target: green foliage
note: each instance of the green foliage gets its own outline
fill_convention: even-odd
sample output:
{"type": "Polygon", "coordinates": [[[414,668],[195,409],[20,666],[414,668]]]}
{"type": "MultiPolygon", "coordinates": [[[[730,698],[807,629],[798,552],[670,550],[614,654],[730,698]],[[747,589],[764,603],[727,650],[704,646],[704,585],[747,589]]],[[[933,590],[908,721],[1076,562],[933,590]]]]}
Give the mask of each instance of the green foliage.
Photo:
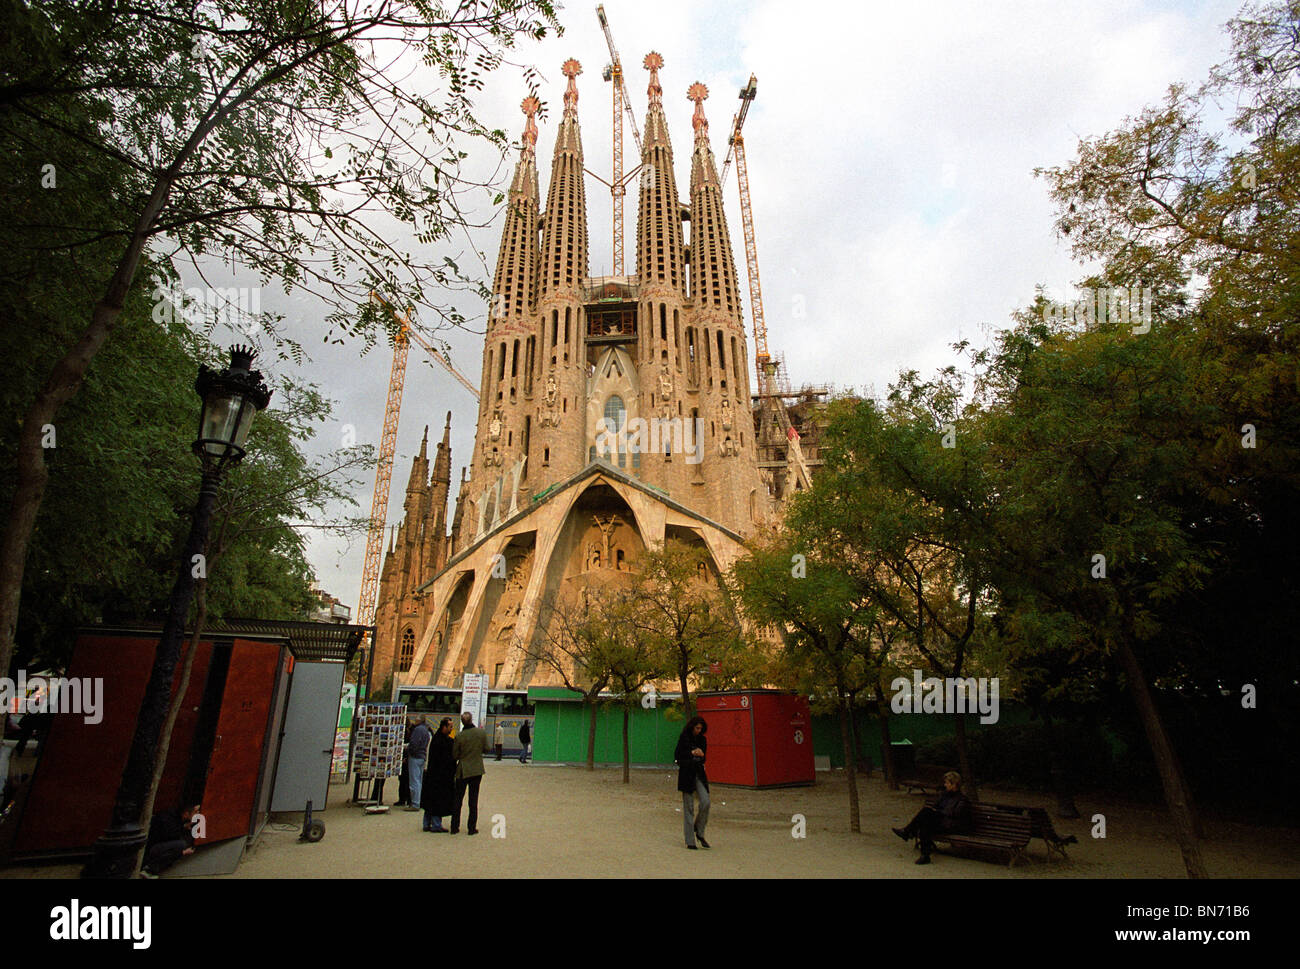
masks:
{"type": "MultiPolygon", "coordinates": [[[[58,169],[62,193],[86,178],[102,181],[104,205],[61,210],[61,217],[20,219],[23,246],[36,232],[66,247],[109,238],[117,255],[136,232],[187,255],[217,254],[274,280],[320,293],[334,308],[327,318],[330,336],[361,336],[369,347],[390,323],[369,298],[374,289],[398,305],[424,306],[445,325],[459,325],[463,319],[442,297],[451,288],[484,289],[435,249],[463,220],[458,196],[476,187],[461,173],[465,138],[505,151],[504,133],[487,129],[474,118],[472,96],[519,37],[540,38],[560,29],[550,2],[505,0],[449,7],[421,0],[360,7],[234,0],[198,5],[177,0],[84,5],[48,0],[1,0],[5,58],[0,73],[0,141],[27,141],[58,169]],[[391,37],[408,42],[436,79],[432,84],[400,81],[391,63],[391,37]],[[419,237],[430,257],[426,262],[392,246],[394,220],[419,237]]],[[[302,350],[269,314],[259,321],[284,356],[300,361],[302,350]]],[[[5,174],[32,189],[41,172],[25,164],[5,174]]]]}

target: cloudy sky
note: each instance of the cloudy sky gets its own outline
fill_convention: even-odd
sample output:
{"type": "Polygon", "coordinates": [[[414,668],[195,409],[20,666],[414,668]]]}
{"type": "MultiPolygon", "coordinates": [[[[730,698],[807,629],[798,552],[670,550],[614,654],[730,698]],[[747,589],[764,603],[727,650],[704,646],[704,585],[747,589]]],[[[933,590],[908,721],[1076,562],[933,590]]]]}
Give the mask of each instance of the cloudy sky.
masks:
{"type": "MultiPolygon", "coordinates": [[[[679,191],[687,194],[691,137],[688,85],[699,79],[711,90],[705,108],[719,160],[740,87],[754,73],[759,91],[744,127],[770,348],[784,354],[792,381],[882,392],[900,368],[930,370],[953,360],[949,344],[962,337],[982,343],[988,328],[1005,325],[1012,310],[1031,301],[1037,283],[1063,299],[1085,272],[1055,235],[1045,184],[1032,169],[1069,163],[1080,138],[1102,134],[1161,97],[1173,81],[1199,82],[1227,50],[1222,24],[1239,10],[1235,0],[1159,2],[806,3],[606,0],[605,8],[625,66],[634,112],[643,124],[647,75],[640,63],[650,49],[662,53],[664,100],[676,154],[679,191]]],[[[611,87],[600,78],[609,57],[592,2],[561,8],[562,37],[523,44],[514,58],[539,69],[550,113],[540,127],[538,154],[545,194],[564,80],[558,68],[570,56],[582,62],[579,109],[587,166],[607,177],[611,164],[611,87]]],[[[336,422],[320,432],[320,451],[339,445],[344,425],[354,426],[359,442],[379,443],[391,356],[382,344],[369,353],[321,343],[320,310],[305,300],[267,297],[262,306],[281,310],[312,356],[295,375],[319,383],[336,402],[336,422]]],[[[388,521],[399,521],[405,482],[425,424],[435,440],[450,409],[455,482],[471,452],[476,405],[468,393],[416,350],[410,353],[388,521]]],[[[365,544],[312,534],[310,556],[323,588],[356,608],[365,544]]],[[[491,76],[478,102],[480,120],[520,137],[519,102],[527,92],[518,70],[507,66],[491,76]]],[[[587,179],[592,275],[612,270],[609,190],[587,179]]],[[[483,307],[463,306],[481,333],[447,333],[453,362],[477,384],[481,364],[483,307]]],[[[735,173],[726,184],[727,211],[742,280],[745,273],[735,173]]],[[[502,224],[499,210],[490,228],[471,236],[491,276],[502,224]]],[[[634,272],[635,188],[628,195],[627,272],[634,272]]],[[[448,251],[483,271],[466,240],[448,251]]],[[[370,508],[370,485],[356,495],[364,511],[370,508]]]]}

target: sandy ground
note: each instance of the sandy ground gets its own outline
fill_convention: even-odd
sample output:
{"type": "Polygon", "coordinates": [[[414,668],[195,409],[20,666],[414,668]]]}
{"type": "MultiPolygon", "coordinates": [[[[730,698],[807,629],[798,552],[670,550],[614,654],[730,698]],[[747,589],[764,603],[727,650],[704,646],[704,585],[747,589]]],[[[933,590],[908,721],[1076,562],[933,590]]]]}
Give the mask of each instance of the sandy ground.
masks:
{"type": "MultiPolygon", "coordinates": [[[[1054,821],[1059,832],[1078,836],[1067,863],[1047,860],[1042,841],[1031,842],[1028,861],[1015,867],[937,853],[931,866],[915,866],[915,851],[888,830],[909,820],[924,798],[888,790],[879,775],[860,779],[862,834],[849,832],[846,776],[821,772],[814,787],[767,790],[715,786],[707,834],[712,850],[684,849],[680,795],[675,790],[675,770],[633,769],[629,785],[621,784],[621,770],[523,765],[508,760],[489,763],[480,799],[480,832],[476,837],[422,834],[421,813],[392,810],[384,815],[368,815],[345,803],[351,787],[333,786],[325,819],[328,833],[318,844],[298,844],[296,828],[269,825],[233,877],[264,878],[443,876],[448,871],[496,876],[684,877],[966,877],[1045,878],[1078,877],[1185,877],[1182,861],[1163,812],[1144,806],[1093,803],[1080,797],[1078,805],[1085,818],[1100,811],[1106,815],[1106,839],[1092,839],[1089,820],[1054,821]],[[806,818],[806,837],[794,838],[794,814],[806,818]]],[[[1300,831],[1211,823],[1203,850],[1212,876],[1295,877],[1300,874],[1300,831]]],[[[982,787],[982,800],[1054,807],[1049,798],[982,787]]]]}
{"type": "MultiPolygon", "coordinates": [[[[686,851],[674,769],[633,769],[629,785],[621,784],[621,769],[539,766],[490,761],[481,790],[479,835],[431,835],[420,832],[422,814],[395,809],[373,816],[346,803],[351,785],[332,785],[328,809],[317,814],[328,826],[324,840],[315,844],[298,843],[301,815],[269,823],[232,878],[442,877],[449,872],[496,877],[877,877],[1078,878],[1185,877],[1184,869],[1164,812],[1148,806],[1078,798],[1081,820],[1059,821],[1050,798],[1022,792],[981,787],[982,800],[1048,807],[1059,833],[1079,837],[1066,862],[1048,860],[1042,841],[1031,842],[1027,860],[1015,867],[937,852],[930,866],[915,866],[916,851],[888,831],[905,823],[923,803],[920,795],[889,791],[879,774],[860,780],[862,834],[849,832],[846,776],[821,772],[814,787],[766,790],[714,786],[711,818],[706,833],[713,849],[686,851]],[[1106,815],[1106,838],[1092,839],[1090,818],[1097,812],[1106,815]],[[795,837],[795,814],[805,817],[804,838],[795,837]]],[[[1210,821],[1203,851],[1212,877],[1294,877],[1300,875],[1300,829],[1255,827],[1210,821]]],[[[78,866],[5,868],[0,878],[77,877],[78,866]]],[[[395,799],[396,782],[389,782],[388,801],[395,799]]]]}

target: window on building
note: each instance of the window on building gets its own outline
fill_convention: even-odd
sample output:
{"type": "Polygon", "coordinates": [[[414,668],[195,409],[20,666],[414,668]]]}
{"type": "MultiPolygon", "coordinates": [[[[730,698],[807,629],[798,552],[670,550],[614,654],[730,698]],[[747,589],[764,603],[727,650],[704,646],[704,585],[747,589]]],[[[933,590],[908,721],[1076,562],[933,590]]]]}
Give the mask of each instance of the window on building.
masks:
{"type": "Polygon", "coordinates": [[[412,664],[414,658],[415,644],[415,639],[413,629],[407,627],[402,636],[398,667],[400,672],[408,672],[412,664]]]}

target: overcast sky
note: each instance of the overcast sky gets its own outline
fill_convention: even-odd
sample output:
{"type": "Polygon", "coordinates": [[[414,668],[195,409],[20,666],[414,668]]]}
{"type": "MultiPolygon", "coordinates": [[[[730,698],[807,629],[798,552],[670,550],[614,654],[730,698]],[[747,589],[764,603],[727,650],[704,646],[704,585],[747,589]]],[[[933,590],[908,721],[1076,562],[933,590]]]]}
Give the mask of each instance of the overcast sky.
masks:
{"type": "MultiPolygon", "coordinates": [[[[697,79],[710,88],[705,108],[720,164],[739,89],[753,73],[759,92],[746,121],[745,136],[770,348],[785,355],[791,381],[882,392],[901,368],[929,371],[954,360],[949,344],[963,337],[983,344],[987,328],[1004,326],[1013,310],[1032,301],[1038,283],[1062,300],[1085,273],[1054,233],[1046,187],[1033,168],[1069,164],[1079,139],[1104,133],[1161,97],[1172,82],[1199,83],[1228,50],[1222,25],[1239,10],[1237,2],[1023,2],[825,3],[607,0],[605,7],[624,64],[634,112],[644,126],[647,74],[640,62],[651,49],[663,54],[664,103],[674,147],[679,192],[687,199],[692,108],[685,91],[697,79]]],[[[570,56],[582,62],[579,111],[587,167],[607,177],[611,166],[611,96],[600,70],[610,60],[592,2],[560,9],[564,37],[525,43],[513,56],[539,69],[550,114],[541,124],[537,158],[545,197],[564,82],[558,67],[570,56]]],[[[317,438],[322,452],[340,444],[343,424],[355,426],[358,442],[379,444],[391,357],[389,347],[327,346],[312,302],[266,294],[262,308],[281,311],[312,357],[294,375],[316,382],[336,401],[336,421],[317,438]]],[[[425,424],[436,442],[448,409],[452,416],[453,494],[471,450],[477,411],[473,397],[414,348],[409,361],[387,521],[400,521],[405,483],[425,424]]],[[[311,534],[310,558],[323,588],[356,609],[365,544],[311,534]]],[[[518,104],[527,92],[517,68],[493,73],[478,101],[480,120],[519,139],[523,121],[518,104]]],[[[611,210],[608,188],[587,178],[592,275],[611,272],[611,210]]],[[[477,384],[481,367],[482,335],[446,333],[454,363],[477,384]]],[[[735,172],[725,187],[727,213],[750,326],[735,172]]],[[[471,237],[492,275],[502,222],[499,210],[490,228],[471,237]]],[[[635,185],[626,204],[627,273],[635,272],[635,185]]],[[[484,272],[464,238],[448,252],[484,272]]],[[[485,307],[462,306],[481,332],[485,307]]],[[[356,495],[363,513],[370,509],[371,482],[356,495]]]]}

